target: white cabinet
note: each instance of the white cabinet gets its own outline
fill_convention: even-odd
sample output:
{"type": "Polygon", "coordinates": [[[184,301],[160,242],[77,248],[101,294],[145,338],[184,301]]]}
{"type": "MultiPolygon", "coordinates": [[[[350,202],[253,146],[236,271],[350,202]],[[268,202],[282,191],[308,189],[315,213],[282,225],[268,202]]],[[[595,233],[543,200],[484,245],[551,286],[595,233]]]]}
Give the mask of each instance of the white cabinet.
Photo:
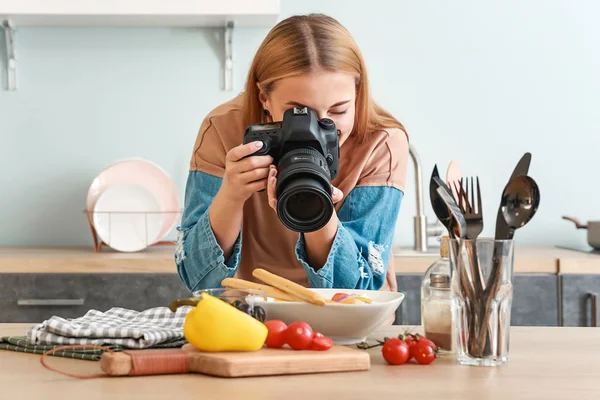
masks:
{"type": "Polygon", "coordinates": [[[279,0],[0,0],[0,19],[12,21],[15,26],[38,25],[76,25],[87,26],[91,25],[110,26],[116,25],[125,26],[224,26],[231,21],[237,26],[272,26],[279,16],[279,0]]]}
{"type": "Polygon", "coordinates": [[[103,26],[181,26],[185,27],[204,26],[224,26],[231,21],[237,26],[273,26],[279,16],[280,6],[279,0],[0,0],[0,20],[10,20],[17,26],[35,25],[42,26],[58,25],[103,26]]]}
{"type": "Polygon", "coordinates": [[[15,90],[17,62],[14,37],[15,31],[21,26],[101,26],[188,27],[222,27],[225,31],[224,50],[225,62],[225,90],[231,90],[232,62],[232,29],[237,26],[252,27],[273,27],[279,18],[280,8],[280,0],[0,0],[0,20],[5,33],[6,45],[7,81],[8,90],[15,90]]]}

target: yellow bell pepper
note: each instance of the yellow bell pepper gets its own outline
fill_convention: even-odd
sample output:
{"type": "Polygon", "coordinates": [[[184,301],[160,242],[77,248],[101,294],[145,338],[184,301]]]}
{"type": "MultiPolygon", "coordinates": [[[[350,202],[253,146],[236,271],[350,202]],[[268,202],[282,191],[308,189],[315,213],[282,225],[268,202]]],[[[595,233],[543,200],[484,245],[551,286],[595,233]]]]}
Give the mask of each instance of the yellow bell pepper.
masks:
{"type": "Polygon", "coordinates": [[[208,352],[245,351],[256,351],[262,348],[266,340],[268,333],[266,325],[249,315],[220,299],[206,293],[202,293],[200,298],[179,299],[170,304],[169,308],[174,312],[179,306],[189,305],[195,307],[188,312],[184,325],[184,336],[187,341],[199,350],[208,352]]]}

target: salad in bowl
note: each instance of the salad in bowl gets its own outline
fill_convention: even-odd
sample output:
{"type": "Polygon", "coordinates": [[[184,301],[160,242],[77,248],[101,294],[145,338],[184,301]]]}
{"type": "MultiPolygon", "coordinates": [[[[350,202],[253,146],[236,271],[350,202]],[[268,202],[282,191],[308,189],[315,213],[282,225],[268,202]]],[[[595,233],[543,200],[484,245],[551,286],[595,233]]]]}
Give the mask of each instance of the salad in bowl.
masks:
{"type": "Polygon", "coordinates": [[[405,293],[373,290],[306,288],[293,282],[262,269],[256,269],[252,274],[264,284],[233,278],[227,278],[222,281],[222,286],[234,289],[256,289],[266,293],[266,297],[258,297],[252,301],[265,310],[266,320],[280,320],[287,324],[299,321],[309,324],[313,329],[334,340],[336,344],[349,345],[364,341],[369,334],[392,318],[405,297],[405,293]]]}

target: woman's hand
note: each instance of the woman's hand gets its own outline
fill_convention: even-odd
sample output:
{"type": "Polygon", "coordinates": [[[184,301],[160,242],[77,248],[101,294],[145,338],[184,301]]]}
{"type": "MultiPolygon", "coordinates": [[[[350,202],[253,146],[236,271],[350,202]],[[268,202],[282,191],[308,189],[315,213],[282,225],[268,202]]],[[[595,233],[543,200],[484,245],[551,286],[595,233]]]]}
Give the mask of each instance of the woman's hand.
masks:
{"type": "Polygon", "coordinates": [[[273,161],[272,156],[256,156],[248,157],[264,146],[262,142],[253,142],[244,145],[240,145],[230,150],[226,155],[225,172],[221,186],[209,208],[209,221],[217,242],[222,249],[226,260],[230,257],[241,228],[243,216],[242,205],[253,193],[266,188],[269,168],[273,161]]]}
{"type": "Polygon", "coordinates": [[[267,180],[270,170],[269,166],[273,163],[273,158],[267,155],[263,156],[256,156],[248,157],[263,147],[263,143],[259,141],[237,146],[227,153],[226,158],[225,172],[221,188],[226,198],[235,203],[244,203],[253,193],[267,188],[267,180]]]}
{"type": "MultiPolygon", "coordinates": [[[[268,181],[267,188],[268,201],[271,208],[277,213],[277,197],[276,192],[277,174],[277,170],[275,166],[271,164],[268,181]]],[[[343,196],[343,192],[340,190],[332,186],[332,200],[334,204],[342,200],[343,196]]]]}

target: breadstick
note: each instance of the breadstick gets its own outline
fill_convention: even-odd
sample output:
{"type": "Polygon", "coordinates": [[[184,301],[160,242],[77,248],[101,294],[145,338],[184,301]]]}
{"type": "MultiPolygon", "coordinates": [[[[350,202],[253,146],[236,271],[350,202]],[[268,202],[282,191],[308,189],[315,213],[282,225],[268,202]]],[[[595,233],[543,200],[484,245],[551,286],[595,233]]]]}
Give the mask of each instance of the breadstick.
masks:
{"type": "Polygon", "coordinates": [[[266,293],[266,295],[275,299],[294,302],[299,301],[304,301],[297,297],[289,294],[281,290],[271,286],[260,284],[245,280],[236,278],[225,278],[221,283],[222,286],[233,289],[253,289],[262,291],[266,293]]]}
{"type": "Polygon", "coordinates": [[[253,270],[253,276],[260,280],[285,292],[291,294],[315,305],[323,306],[326,304],[326,300],[313,291],[308,290],[308,289],[289,280],[271,273],[261,268],[253,270]]]}

